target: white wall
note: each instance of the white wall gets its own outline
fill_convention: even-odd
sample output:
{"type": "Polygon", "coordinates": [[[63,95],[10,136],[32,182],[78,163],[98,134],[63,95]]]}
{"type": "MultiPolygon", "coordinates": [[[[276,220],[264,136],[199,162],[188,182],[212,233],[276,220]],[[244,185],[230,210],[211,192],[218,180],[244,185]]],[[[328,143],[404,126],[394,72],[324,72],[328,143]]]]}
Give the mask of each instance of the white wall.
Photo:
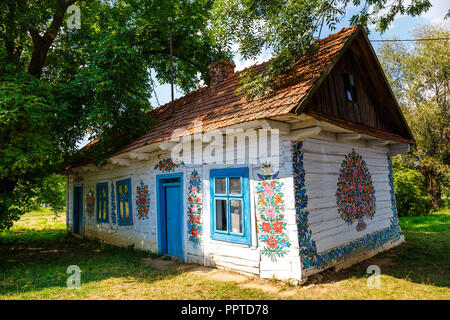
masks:
{"type": "Polygon", "coordinates": [[[330,249],[338,247],[351,241],[359,239],[366,235],[390,226],[390,218],[393,216],[388,176],[389,172],[387,155],[389,151],[387,147],[377,147],[369,148],[361,143],[346,143],[332,142],[311,138],[304,141],[302,150],[304,154],[303,162],[305,171],[305,186],[309,201],[306,209],[309,213],[308,218],[308,224],[312,239],[316,244],[318,253],[324,252],[330,249]],[[348,225],[341,217],[337,207],[335,194],[342,161],[347,154],[351,153],[353,148],[359,154],[366,163],[372,178],[376,201],[376,211],[372,219],[363,218],[367,226],[363,231],[356,231],[356,224],[348,225]]]}

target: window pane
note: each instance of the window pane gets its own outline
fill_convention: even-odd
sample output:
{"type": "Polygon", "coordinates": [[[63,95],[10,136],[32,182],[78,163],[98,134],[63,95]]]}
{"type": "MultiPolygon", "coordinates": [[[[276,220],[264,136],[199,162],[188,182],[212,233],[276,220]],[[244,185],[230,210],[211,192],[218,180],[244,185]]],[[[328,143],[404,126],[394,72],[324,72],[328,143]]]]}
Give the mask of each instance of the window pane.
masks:
{"type": "Polygon", "coordinates": [[[128,200],[126,200],[124,201],[125,207],[125,219],[128,220],[129,218],[129,209],[128,200]]]}
{"type": "Polygon", "coordinates": [[[215,193],[218,194],[226,194],[226,178],[215,178],[215,193]]]}
{"type": "Polygon", "coordinates": [[[346,90],[347,95],[347,99],[350,101],[352,101],[352,95],[350,90],[346,90]]]}
{"type": "Polygon", "coordinates": [[[231,178],[229,179],[230,189],[230,194],[241,194],[241,178],[231,178]]]}
{"type": "Polygon", "coordinates": [[[125,184],[124,187],[124,195],[128,195],[128,184],[125,184]]]}
{"type": "Polygon", "coordinates": [[[120,200],[119,203],[119,207],[118,207],[120,218],[122,221],[123,219],[123,200],[120,200]]]}
{"type": "Polygon", "coordinates": [[[103,197],[106,198],[106,188],[103,188],[103,197]]]}
{"type": "Polygon", "coordinates": [[[231,222],[231,232],[236,233],[242,233],[242,201],[240,200],[230,200],[230,204],[231,222]]]}
{"type": "Polygon", "coordinates": [[[103,214],[103,220],[106,220],[106,201],[103,201],[103,206],[102,210],[103,214]]]}
{"type": "Polygon", "coordinates": [[[227,231],[227,205],[226,200],[222,200],[216,199],[216,230],[227,231]]]}
{"type": "Polygon", "coordinates": [[[122,185],[120,185],[119,184],[118,189],[119,196],[122,196],[122,192],[123,194],[122,189],[122,185]]]}

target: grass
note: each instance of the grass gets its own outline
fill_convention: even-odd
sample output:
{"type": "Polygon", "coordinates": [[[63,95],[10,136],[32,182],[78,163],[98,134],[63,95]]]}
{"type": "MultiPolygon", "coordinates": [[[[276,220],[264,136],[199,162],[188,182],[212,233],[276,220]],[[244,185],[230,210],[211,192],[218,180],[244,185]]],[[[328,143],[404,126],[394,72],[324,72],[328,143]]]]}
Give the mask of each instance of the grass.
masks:
{"type": "Polygon", "coordinates": [[[174,267],[163,271],[142,263],[142,258],[149,257],[153,258],[157,255],[128,248],[118,248],[99,241],[92,241],[75,237],[65,232],[64,215],[54,220],[53,215],[46,208],[23,216],[10,231],[0,233],[0,299],[206,299],[450,299],[450,263],[449,259],[450,245],[450,210],[446,210],[426,216],[409,218],[401,218],[400,223],[407,242],[395,248],[340,272],[327,271],[316,277],[312,276],[310,282],[298,287],[268,280],[264,281],[249,280],[246,284],[257,284],[249,288],[235,282],[226,282],[210,280],[204,275],[178,271],[174,267]],[[67,269],[69,265],[78,265],[81,270],[81,289],[71,290],[66,287],[67,269]],[[370,264],[378,264],[381,269],[381,288],[369,290],[366,285],[368,276],[366,270],[370,264]]]}

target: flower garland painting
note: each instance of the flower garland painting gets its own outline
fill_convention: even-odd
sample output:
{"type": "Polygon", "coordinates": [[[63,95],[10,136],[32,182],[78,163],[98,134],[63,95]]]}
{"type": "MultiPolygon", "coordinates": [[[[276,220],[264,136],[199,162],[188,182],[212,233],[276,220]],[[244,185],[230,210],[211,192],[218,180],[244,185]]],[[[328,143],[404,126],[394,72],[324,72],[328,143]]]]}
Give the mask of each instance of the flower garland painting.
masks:
{"type": "Polygon", "coordinates": [[[197,170],[193,170],[190,177],[189,181],[188,192],[188,229],[189,241],[193,243],[194,247],[198,246],[200,244],[203,231],[201,219],[202,211],[202,201],[201,184],[201,180],[197,170]]]}
{"type": "Polygon", "coordinates": [[[157,169],[158,169],[162,172],[174,172],[175,169],[180,166],[185,165],[183,161],[180,163],[176,162],[178,161],[174,161],[170,158],[165,159],[161,160],[154,166],[155,171],[157,169]]]}
{"type": "Polygon", "coordinates": [[[323,269],[329,266],[360,254],[366,251],[375,250],[380,248],[388,242],[400,239],[400,228],[398,225],[398,220],[395,199],[391,159],[388,155],[389,173],[389,183],[391,191],[391,201],[393,216],[391,219],[391,225],[387,228],[368,234],[361,238],[347,243],[344,245],[331,249],[324,252],[318,253],[316,243],[312,240],[311,233],[308,224],[308,217],[309,213],[306,209],[308,204],[308,198],[305,186],[305,171],[303,165],[302,141],[293,146],[293,167],[296,209],[298,233],[299,237],[300,257],[302,265],[302,269],[306,270],[314,268],[319,268],[323,269]]]}
{"type": "Polygon", "coordinates": [[[94,216],[95,204],[95,199],[94,192],[91,190],[90,189],[86,197],[86,203],[87,211],[89,215],[89,217],[93,217],[94,216]]]}
{"type": "Polygon", "coordinates": [[[366,225],[364,221],[364,217],[372,219],[375,213],[375,190],[373,186],[371,175],[367,166],[361,155],[352,150],[345,158],[342,162],[339,176],[337,184],[338,188],[335,194],[339,212],[343,220],[350,225],[357,221],[356,231],[361,231],[365,229],[366,225]]]}
{"type": "Polygon", "coordinates": [[[259,240],[266,244],[261,253],[270,258],[273,262],[277,261],[277,258],[282,257],[287,254],[286,248],[290,247],[290,243],[286,231],[286,223],[284,220],[284,210],[285,206],[284,204],[283,183],[277,179],[270,179],[273,175],[269,173],[265,175],[268,179],[256,182],[258,222],[259,240]]]}
{"type": "Polygon", "coordinates": [[[137,194],[136,197],[136,204],[138,212],[138,218],[141,219],[148,219],[149,210],[150,204],[150,197],[148,187],[146,184],[145,186],[142,180],[139,187],[139,184],[136,189],[137,194]]]}

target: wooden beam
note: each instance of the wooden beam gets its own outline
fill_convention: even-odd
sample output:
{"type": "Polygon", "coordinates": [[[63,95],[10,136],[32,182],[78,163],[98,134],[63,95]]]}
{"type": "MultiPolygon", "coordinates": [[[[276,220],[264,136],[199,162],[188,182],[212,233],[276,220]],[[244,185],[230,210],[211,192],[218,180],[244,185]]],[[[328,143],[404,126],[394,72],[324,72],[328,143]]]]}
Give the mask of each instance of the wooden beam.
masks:
{"type": "Polygon", "coordinates": [[[260,121],[261,127],[268,130],[271,129],[278,129],[280,134],[284,135],[288,135],[289,134],[291,130],[290,128],[290,124],[285,122],[278,121],[266,119],[260,121]]]}
{"type": "Polygon", "coordinates": [[[404,143],[395,143],[397,144],[393,144],[389,145],[390,154],[393,156],[404,153],[408,153],[410,150],[410,144],[404,143]]]}
{"type": "Polygon", "coordinates": [[[319,126],[313,126],[315,127],[311,127],[297,130],[291,132],[290,136],[290,140],[294,142],[295,142],[318,135],[321,131],[321,127],[319,126]]]}
{"type": "Polygon", "coordinates": [[[357,133],[338,133],[337,136],[337,141],[339,142],[343,142],[351,140],[356,140],[360,139],[362,135],[357,133]]]}
{"type": "Polygon", "coordinates": [[[109,160],[112,164],[116,165],[125,166],[130,166],[130,161],[126,159],[120,158],[112,158],[109,160]]]}
{"type": "Polygon", "coordinates": [[[142,161],[149,160],[150,158],[150,154],[141,152],[130,152],[129,154],[128,152],[128,157],[132,160],[137,160],[142,161]]]}
{"type": "Polygon", "coordinates": [[[366,145],[369,147],[380,146],[384,146],[389,144],[389,140],[375,139],[369,139],[371,140],[367,140],[366,145]]]}

